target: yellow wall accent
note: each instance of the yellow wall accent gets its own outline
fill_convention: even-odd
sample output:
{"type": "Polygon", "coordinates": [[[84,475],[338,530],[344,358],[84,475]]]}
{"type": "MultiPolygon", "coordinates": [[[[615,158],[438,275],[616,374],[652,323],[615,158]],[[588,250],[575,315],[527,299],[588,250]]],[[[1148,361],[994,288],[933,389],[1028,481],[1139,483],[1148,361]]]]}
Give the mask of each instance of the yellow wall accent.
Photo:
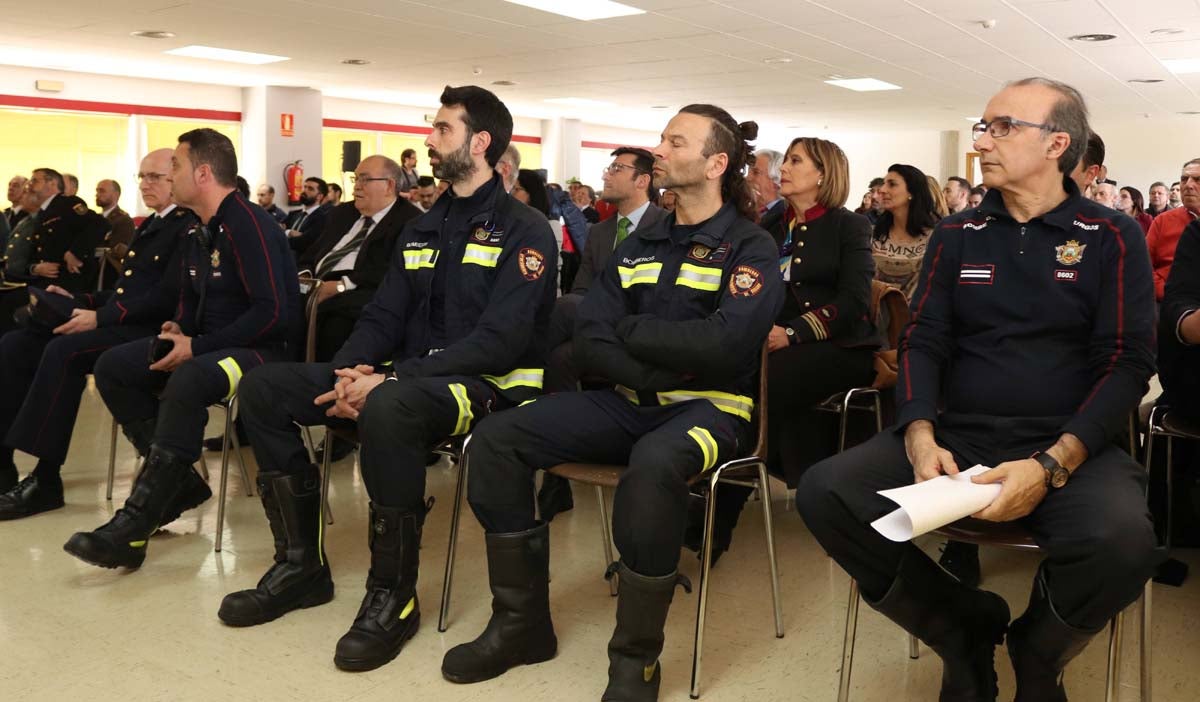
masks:
{"type": "Polygon", "coordinates": [[[226,136],[232,141],[240,163],[241,155],[240,144],[241,128],[240,123],[228,122],[205,122],[179,119],[159,118],[145,118],[144,122],[147,140],[147,152],[162,148],[175,148],[178,142],[178,137],[185,132],[195,129],[208,127],[226,136]]]}
{"type": "Polygon", "coordinates": [[[128,134],[128,116],[117,116],[0,109],[0,180],[6,185],[11,176],[19,174],[29,177],[33,168],[46,167],[75,175],[81,180],[78,195],[90,204],[94,204],[95,188],[98,181],[109,178],[116,178],[124,190],[120,203],[125,210],[133,210],[137,201],[137,185],[124,176],[128,134]]]}

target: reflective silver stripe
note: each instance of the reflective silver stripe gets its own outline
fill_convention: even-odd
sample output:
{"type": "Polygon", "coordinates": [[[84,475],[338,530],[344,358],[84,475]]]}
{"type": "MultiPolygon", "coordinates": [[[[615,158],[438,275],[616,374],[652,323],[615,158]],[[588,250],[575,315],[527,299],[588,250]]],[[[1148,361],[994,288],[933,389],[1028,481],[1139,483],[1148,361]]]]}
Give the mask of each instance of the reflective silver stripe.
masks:
{"type": "Polygon", "coordinates": [[[716,391],[692,391],[678,390],[656,393],[660,405],[665,405],[700,399],[706,400],[712,403],[717,409],[751,421],[754,404],[753,400],[749,397],[716,391]]]}
{"type": "Polygon", "coordinates": [[[543,387],[544,370],[539,368],[533,369],[515,369],[504,376],[495,376],[483,375],[482,378],[501,390],[519,386],[530,387],[539,389],[543,387]]]}
{"type": "Polygon", "coordinates": [[[437,250],[427,248],[425,249],[416,249],[403,251],[404,260],[406,269],[434,268],[437,252],[437,250]]]}
{"type": "Polygon", "coordinates": [[[224,371],[228,378],[229,384],[229,392],[223,399],[227,401],[231,400],[236,392],[239,383],[243,373],[237,361],[232,357],[227,357],[217,362],[218,366],[224,371]]]}
{"type": "Polygon", "coordinates": [[[680,268],[675,284],[705,291],[718,291],[721,286],[722,270],[718,268],[696,266],[692,264],[684,263],[680,268]]]}
{"type": "Polygon", "coordinates": [[[458,418],[452,436],[457,436],[465,434],[469,431],[473,415],[469,398],[464,384],[454,383],[447,386],[457,405],[458,411],[458,418]]]}
{"type": "Polygon", "coordinates": [[[473,264],[488,267],[495,267],[500,257],[502,248],[471,243],[465,247],[465,251],[462,260],[463,264],[473,264]]]}
{"type": "Polygon", "coordinates": [[[636,405],[640,404],[637,393],[631,389],[619,384],[614,386],[614,389],[617,393],[622,395],[628,401],[636,405]]]}
{"type": "Polygon", "coordinates": [[[719,451],[716,441],[708,430],[701,427],[694,427],[686,433],[700,446],[703,458],[702,472],[713,468],[716,464],[719,451]]]}
{"type": "Polygon", "coordinates": [[[618,268],[622,288],[628,288],[633,285],[642,284],[656,284],[662,269],[662,263],[655,262],[653,263],[643,263],[632,267],[620,266],[618,268]]]}

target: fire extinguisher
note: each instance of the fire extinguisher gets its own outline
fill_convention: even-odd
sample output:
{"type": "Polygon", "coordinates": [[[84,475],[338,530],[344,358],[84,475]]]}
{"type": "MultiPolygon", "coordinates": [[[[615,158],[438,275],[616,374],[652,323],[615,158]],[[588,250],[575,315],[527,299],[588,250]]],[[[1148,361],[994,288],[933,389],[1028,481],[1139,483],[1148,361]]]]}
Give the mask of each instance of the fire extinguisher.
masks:
{"type": "Polygon", "coordinates": [[[300,199],[303,187],[304,179],[304,172],[301,160],[297,160],[286,165],[283,172],[284,181],[287,191],[287,200],[289,205],[296,205],[300,204],[300,199]]]}

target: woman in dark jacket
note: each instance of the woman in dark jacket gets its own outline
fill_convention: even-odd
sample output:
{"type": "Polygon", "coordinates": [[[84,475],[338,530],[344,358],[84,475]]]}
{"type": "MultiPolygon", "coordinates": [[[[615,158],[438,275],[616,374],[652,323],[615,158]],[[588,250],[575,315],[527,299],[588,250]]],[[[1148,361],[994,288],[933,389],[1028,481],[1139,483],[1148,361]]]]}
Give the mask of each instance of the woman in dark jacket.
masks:
{"type": "MultiPolygon", "coordinates": [[[[782,164],[780,194],[788,203],[781,219],[763,222],[779,246],[779,272],[787,288],[784,306],[769,336],[768,403],[768,468],[793,486],[807,467],[836,450],[836,423],[827,421],[832,415],[815,411],[814,406],[834,393],[871,384],[874,378],[874,352],[878,347],[878,336],[869,312],[875,265],[872,253],[872,225],[868,219],[843,207],[849,194],[848,161],[836,143],[807,137],[792,141],[782,164]]],[[[724,485],[718,495],[718,519],[714,532],[714,558],[726,548],[748,490],[724,485]]]]}

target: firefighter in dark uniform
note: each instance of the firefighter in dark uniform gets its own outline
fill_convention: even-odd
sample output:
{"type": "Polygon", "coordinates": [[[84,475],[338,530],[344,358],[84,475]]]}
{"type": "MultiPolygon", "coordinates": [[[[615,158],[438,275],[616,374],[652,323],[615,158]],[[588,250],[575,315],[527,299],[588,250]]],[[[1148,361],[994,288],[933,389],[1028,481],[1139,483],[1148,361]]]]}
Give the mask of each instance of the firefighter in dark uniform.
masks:
{"type": "Polygon", "coordinates": [[[638,229],[615,250],[579,308],[573,341],[576,361],[586,374],[613,380],[616,389],[553,394],[488,420],[472,437],[469,501],[486,532],[493,615],[481,637],[449,650],[442,663],[444,678],[461,684],[494,678],[515,665],[541,662],[555,656],[557,643],[549,613],[548,588],[549,552],[548,525],[535,519],[532,485],[535,471],[570,462],[627,465],[614,496],[613,533],[621,558],[611,569],[620,579],[615,631],[609,643],[609,681],[604,700],[656,700],[664,624],[678,577],[677,568],[686,520],[689,478],[750,450],[752,421],[762,346],[782,304],[783,286],[774,270],[778,253],[769,235],[752,223],[753,203],[742,174],[757,127],[752,122],[739,126],[724,110],[710,105],[690,105],[671,120],[655,153],[654,180],[678,194],[676,213],[651,227],[638,229]]]}
{"type": "MultiPolygon", "coordinates": [[[[53,169],[35,169],[27,185],[40,202],[37,224],[29,238],[30,257],[24,279],[29,285],[44,288],[52,284],[72,293],[90,292],[94,287],[98,268],[94,252],[110,228],[109,223],[99,214],[91,210],[81,198],[62,194],[63,176],[53,169]]],[[[0,334],[14,328],[13,312],[28,302],[28,294],[21,290],[4,292],[0,297],[0,334]]]]}
{"type": "Polygon", "coordinates": [[[218,616],[229,625],[246,626],[270,621],[293,609],[323,604],[333,597],[333,585],[321,542],[319,477],[300,440],[297,424],[356,428],[361,442],[361,471],[370,500],[370,568],[363,603],[349,631],[338,641],[333,662],[342,670],[369,670],[390,662],[417,630],[420,614],[416,593],[421,531],[427,509],[425,502],[426,457],[448,437],[463,436],[490,413],[522,403],[541,392],[543,373],[543,343],[555,295],[554,240],[543,215],[509,197],[493,167],[511,139],[512,116],[496,96],[480,87],[447,88],[427,142],[437,175],[453,182],[449,195],[439,199],[428,213],[409,222],[397,241],[390,271],[331,363],[279,364],[259,369],[246,379],[241,397],[247,430],[260,467],[258,485],[276,545],[275,562],[254,589],[231,593],[223,600],[218,616]]]}
{"type": "MultiPolygon", "coordinates": [[[[0,471],[15,473],[13,453],[14,448],[39,458],[35,471],[13,489],[0,496],[0,520],[22,518],[64,505],[60,472],[67,453],[86,379],[99,356],[111,347],[154,335],[174,311],[172,302],[156,290],[165,275],[168,286],[177,286],[180,244],[197,221],[191,211],[176,206],[170,198],[170,182],[166,179],[172,151],[166,148],[149,154],[141,163],[143,201],[156,211],[139,226],[127,256],[123,274],[112,290],[75,294],[73,317],[53,330],[36,326],[15,330],[0,338],[0,399],[0,436],[5,437],[0,448],[0,471]],[[151,184],[147,174],[162,174],[151,184]]],[[[51,285],[49,291],[72,297],[67,291],[51,285]]],[[[201,480],[196,489],[208,490],[201,480]]]]}
{"type": "Polygon", "coordinates": [[[75,533],[64,546],[65,550],[87,562],[104,567],[139,567],[145,558],[147,540],[173,508],[182,513],[207,498],[208,490],[187,499],[194,472],[191,466],[200,456],[208,406],[233,397],[243,373],[268,361],[285,360],[293,351],[291,335],[298,329],[300,300],[296,273],[285,238],[270,216],[235,190],[237,164],[232,142],[212,129],[198,129],[182,134],[171,161],[172,193],[177,202],[193,210],[202,224],[191,231],[183,251],[174,321],[164,323],[158,337],[131,342],[106,351],[95,364],[96,386],[115,419],[148,450],[146,462],[125,504],[108,523],[93,531],[75,533]]]}
{"type": "Polygon", "coordinates": [[[1060,83],[1036,77],[1010,84],[992,98],[975,133],[988,192],[980,206],[942,220],[932,235],[912,305],[913,318],[900,340],[897,425],[849,451],[817,464],[806,473],[797,491],[798,510],[820,544],[857,581],[865,601],[931,647],[944,661],[940,700],[995,700],[994,647],[1006,636],[1016,678],[1018,702],[1055,702],[1067,699],[1060,680],[1063,668],[1114,615],[1136,600],[1161,558],[1145,501],[1144,469],[1114,443],[1153,376],[1154,290],[1145,239],[1135,220],[1083,198],[1070,177],[1088,138],[1087,110],[1077,90],[1060,83]],[[997,498],[976,516],[987,521],[1017,522],[1031,533],[1045,557],[1036,574],[1028,609],[1009,626],[1009,608],[999,596],[963,585],[912,544],[891,542],[868,525],[896,507],[876,492],[962,471],[977,463],[993,468],[972,481],[1003,485],[997,498]]]}

